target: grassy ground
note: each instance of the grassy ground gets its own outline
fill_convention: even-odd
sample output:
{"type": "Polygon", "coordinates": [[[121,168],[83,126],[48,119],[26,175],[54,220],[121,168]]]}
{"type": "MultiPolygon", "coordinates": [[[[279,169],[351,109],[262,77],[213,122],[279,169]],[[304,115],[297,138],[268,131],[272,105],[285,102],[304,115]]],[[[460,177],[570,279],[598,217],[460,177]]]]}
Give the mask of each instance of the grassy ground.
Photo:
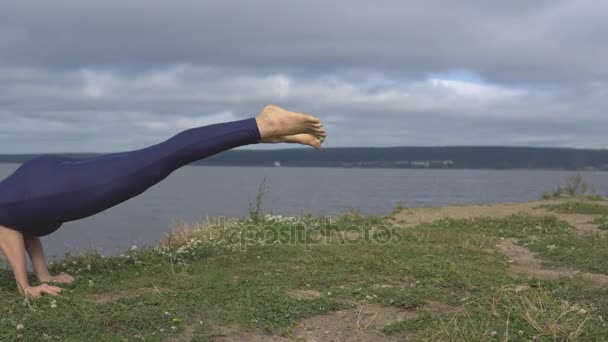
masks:
{"type": "Polygon", "coordinates": [[[519,214],[504,217],[444,218],[408,227],[396,218],[398,211],[389,217],[372,217],[350,213],[331,218],[307,216],[295,218],[268,216],[253,220],[232,220],[188,227],[188,232],[173,234],[160,247],[129,250],[121,256],[104,258],[95,253],[70,257],[52,266],[55,271],[69,271],[79,278],[62,297],[25,301],[18,296],[12,276],[8,271],[0,274],[0,340],[48,341],[150,341],[327,340],[411,340],[504,341],[605,340],[608,336],[608,290],[579,276],[549,279],[532,269],[526,274],[513,272],[514,260],[497,248],[505,241],[514,241],[519,247],[533,252],[542,268],[558,267],[598,274],[608,274],[608,241],[601,230],[582,233],[573,225],[545,212],[549,211],[590,214],[589,221],[602,218],[605,202],[569,201],[546,207],[541,215],[519,214]]]}
{"type": "Polygon", "coordinates": [[[577,201],[569,200],[561,203],[555,204],[542,205],[541,207],[549,210],[564,213],[588,214],[593,215],[608,215],[608,206],[604,202],[596,203],[591,202],[587,201],[577,201]]]}

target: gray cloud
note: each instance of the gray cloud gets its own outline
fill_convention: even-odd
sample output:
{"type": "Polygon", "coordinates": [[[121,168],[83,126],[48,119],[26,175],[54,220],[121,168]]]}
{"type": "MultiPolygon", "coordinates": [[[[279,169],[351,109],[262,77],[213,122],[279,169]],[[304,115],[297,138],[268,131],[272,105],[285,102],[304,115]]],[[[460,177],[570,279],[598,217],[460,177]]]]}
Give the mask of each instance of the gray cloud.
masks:
{"type": "Polygon", "coordinates": [[[605,65],[608,47],[603,41],[608,34],[608,4],[600,1],[436,1],[279,1],[110,1],[93,3],[71,0],[59,0],[48,6],[29,0],[0,2],[0,152],[118,151],[151,144],[190,126],[254,116],[266,103],[277,103],[291,109],[321,115],[330,130],[327,146],[462,145],[513,145],[607,147],[602,129],[608,122],[608,69],[605,65]]]}
{"type": "Polygon", "coordinates": [[[4,1],[0,8],[0,46],[6,63],[32,63],[70,68],[74,65],[137,68],[176,63],[223,65],[239,68],[260,68],[267,70],[279,67],[309,72],[333,70],[337,68],[363,68],[417,74],[461,68],[474,69],[490,80],[521,82],[572,79],[606,79],[608,70],[604,65],[608,49],[601,41],[608,33],[605,16],[608,12],[608,3],[593,0],[529,1],[510,1],[506,4],[484,1],[411,1],[387,0],[379,2],[343,0],[331,1],[260,1],[239,0],[226,2],[210,1],[148,1],[110,2],[55,1],[52,6],[40,6],[39,1],[4,1]]]}

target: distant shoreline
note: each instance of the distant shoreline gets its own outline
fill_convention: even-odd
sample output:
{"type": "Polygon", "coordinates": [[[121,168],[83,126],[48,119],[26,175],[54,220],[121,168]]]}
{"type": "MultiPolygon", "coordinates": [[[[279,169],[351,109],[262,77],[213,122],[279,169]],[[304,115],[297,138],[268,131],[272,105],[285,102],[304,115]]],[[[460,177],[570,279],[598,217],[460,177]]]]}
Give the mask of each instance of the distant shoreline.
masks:
{"type": "MultiPolygon", "coordinates": [[[[276,168],[306,168],[329,169],[342,169],[365,170],[397,170],[440,171],[535,171],[568,172],[608,172],[608,169],[568,169],[546,168],[433,168],[397,167],[359,167],[335,166],[299,165],[282,165],[276,168]]],[[[234,167],[275,168],[275,166],[271,165],[255,165],[251,164],[245,165],[223,164],[207,164],[193,163],[185,166],[202,167],[234,167]]],[[[23,162],[0,161],[0,165],[21,165],[23,162]]]]}
{"type": "MultiPolygon", "coordinates": [[[[189,165],[221,166],[314,167],[373,169],[387,168],[394,169],[494,170],[545,170],[568,171],[608,171],[608,150],[592,149],[517,147],[354,147],[352,148],[325,148],[321,153],[315,150],[302,148],[265,150],[237,149],[220,153],[189,165]]],[[[42,154],[0,154],[0,163],[22,163],[42,154]]],[[[44,155],[56,155],[77,158],[85,158],[114,153],[44,153],[44,155]]]]}

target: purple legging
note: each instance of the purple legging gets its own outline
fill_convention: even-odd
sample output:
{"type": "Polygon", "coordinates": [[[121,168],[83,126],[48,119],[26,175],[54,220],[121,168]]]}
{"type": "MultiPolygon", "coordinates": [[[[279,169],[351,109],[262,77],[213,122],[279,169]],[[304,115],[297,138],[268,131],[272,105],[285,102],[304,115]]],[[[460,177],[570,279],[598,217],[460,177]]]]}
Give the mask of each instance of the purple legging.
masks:
{"type": "Polygon", "coordinates": [[[38,236],[45,236],[59,229],[63,223],[80,219],[96,214],[119,204],[142,193],[168,176],[177,169],[187,164],[239,146],[258,143],[261,138],[255,118],[241,120],[188,129],[161,143],[142,149],[79,159],[48,155],[39,156],[24,163],[12,174],[0,182],[0,224],[29,235],[38,236]]]}

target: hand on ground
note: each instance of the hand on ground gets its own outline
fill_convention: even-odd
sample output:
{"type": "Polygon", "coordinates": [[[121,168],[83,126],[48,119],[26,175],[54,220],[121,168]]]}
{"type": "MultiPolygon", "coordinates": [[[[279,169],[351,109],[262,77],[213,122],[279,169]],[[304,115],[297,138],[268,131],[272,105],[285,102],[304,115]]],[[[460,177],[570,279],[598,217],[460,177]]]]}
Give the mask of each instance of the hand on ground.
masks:
{"type": "Polygon", "coordinates": [[[30,286],[25,288],[24,291],[24,295],[28,297],[37,298],[38,298],[43,294],[48,294],[54,296],[58,296],[59,294],[62,290],[61,288],[46,284],[42,284],[38,286],[30,286]]]}

